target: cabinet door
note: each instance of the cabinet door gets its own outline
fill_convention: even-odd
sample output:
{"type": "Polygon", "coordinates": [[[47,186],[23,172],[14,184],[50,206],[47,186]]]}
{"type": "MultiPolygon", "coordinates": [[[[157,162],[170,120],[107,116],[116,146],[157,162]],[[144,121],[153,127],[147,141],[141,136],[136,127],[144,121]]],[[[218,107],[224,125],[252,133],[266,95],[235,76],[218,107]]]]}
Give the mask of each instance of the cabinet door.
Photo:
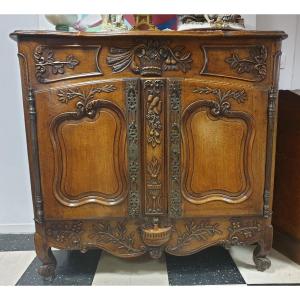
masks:
{"type": "Polygon", "coordinates": [[[241,84],[236,81],[225,82],[220,80],[187,80],[180,81],[180,106],[172,108],[172,101],[176,100],[176,93],[170,89],[169,93],[170,111],[170,171],[171,175],[170,192],[170,200],[171,210],[179,206],[176,202],[176,193],[172,196],[174,184],[172,177],[176,171],[176,152],[180,151],[181,159],[180,169],[181,202],[182,216],[247,215],[262,214],[263,202],[267,122],[267,95],[265,91],[261,91],[248,83],[241,84]],[[176,123],[178,119],[181,127],[181,145],[179,149],[176,142],[172,144],[172,139],[176,133],[172,128],[176,123]]]}
{"type": "MultiPolygon", "coordinates": [[[[128,215],[128,196],[129,190],[128,151],[131,144],[127,142],[127,132],[129,128],[126,116],[131,112],[125,96],[126,82],[121,80],[113,81],[99,81],[90,83],[65,86],[40,92],[36,95],[37,123],[42,188],[45,213],[46,218],[88,218],[108,216],[116,217],[128,215]]],[[[131,98],[131,109],[135,105],[134,101],[138,101],[138,96],[134,94],[131,98]]],[[[138,85],[137,81],[132,81],[134,93],[138,93],[138,85]]],[[[131,116],[131,120],[135,119],[131,116]]]]}

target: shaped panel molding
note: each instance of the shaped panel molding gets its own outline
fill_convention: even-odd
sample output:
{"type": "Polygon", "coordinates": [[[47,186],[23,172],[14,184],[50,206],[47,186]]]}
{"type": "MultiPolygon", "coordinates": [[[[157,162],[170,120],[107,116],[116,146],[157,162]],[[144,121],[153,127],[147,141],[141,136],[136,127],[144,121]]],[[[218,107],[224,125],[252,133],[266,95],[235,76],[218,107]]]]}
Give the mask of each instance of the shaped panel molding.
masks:
{"type": "Polygon", "coordinates": [[[231,101],[235,101],[240,104],[247,100],[245,90],[224,90],[216,88],[204,87],[200,87],[193,90],[194,94],[200,94],[203,98],[193,102],[183,111],[182,120],[182,135],[184,151],[183,160],[182,191],[185,199],[194,204],[201,204],[214,201],[222,201],[228,203],[240,203],[248,199],[252,192],[252,186],[253,178],[251,166],[252,148],[254,137],[254,127],[252,115],[242,111],[233,111],[231,108],[231,101]],[[201,147],[203,130],[205,131],[205,146],[201,147]],[[227,176],[219,173],[226,168],[227,176]],[[210,155],[208,162],[205,156],[209,151],[210,155]],[[201,181],[195,178],[201,173],[201,181]],[[225,135],[227,139],[223,144],[222,139],[225,135]],[[228,167],[230,163],[231,174],[228,173],[228,167]],[[227,141],[231,139],[233,142],[231,146],[227,141]],[[215,167],[219,171],[218,173],[214,172],[215,167]],[[226,180],[229,175],[230,181],[226,180]]]}
{"type": "Polygon", "coordinates": [[[52,121],[50,125],[50,135],[53,147],[55,158],[55,172],[53,188],[56,199],[65,206],[74,207],[83,205],[87,203],[97,203],[105,205],[114,205],[126,199],[128,192],[125,158],[126,134],[125,116],[121,109],[111,101],[103,99],[96,99],[96,94],[113,93],[116,89],[114,85],[103,85],[89,90],[77,88],[69,88],[58,90],[58,100],[62,103],[67,103],[76,99],[76,111],[62,113],[56,116],[52,121]],[[106,159],[98,159],[105,154],[106,159]],[[81,139],[84,143],[79,143],[81,139]],[[80,180],[84,177],[84,181],[80,180]],[[76,147],[73,146],[75,142],[76,147]]]}

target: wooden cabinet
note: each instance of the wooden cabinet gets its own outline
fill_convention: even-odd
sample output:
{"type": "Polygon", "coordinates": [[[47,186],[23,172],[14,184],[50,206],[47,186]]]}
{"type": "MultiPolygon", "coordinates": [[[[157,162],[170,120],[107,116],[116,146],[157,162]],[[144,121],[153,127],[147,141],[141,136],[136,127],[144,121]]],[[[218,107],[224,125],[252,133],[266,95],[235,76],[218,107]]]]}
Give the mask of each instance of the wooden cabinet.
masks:
{"type": "Polygon", "coordinates": [[[42,276],[53,276],[56,263],[50,247],[85,250],[98,247],[120,257],[132,257],[149,253],[153,258],[160,257],[163,251],[176,255],[188,255],[210,246],[220,244],[225,246],[255,244],[254,261],[259,270],[264,270],[271,265],[266,256],[272,245],[271,217],[273,189],[274,149],[276,133],[278,70],[281,42],[286,36],[283,32],[257,32],[253,31],[233,32],[143,32],[84,34],[35,31],[17,31],[11,35],[18,43],[24,99],[24,107],[36,229],[35,239],[37,255],[43,263],[39,271],[42,276]]]}
{"type": "Polygon", "coordinates": [[[299,186],[300,178],[299,173],[300,161],[299,157],[300,147],[300,119],[299,115],[300,103],[300,95],[294,92],[281,90],[279,94],[278,129],[278,141],[276,149],[276,163],[275,176],[274,199],[274,212],[272,222],[274,229],[274,248],[284,254],[300,265],[300,184],[299,186]]]}

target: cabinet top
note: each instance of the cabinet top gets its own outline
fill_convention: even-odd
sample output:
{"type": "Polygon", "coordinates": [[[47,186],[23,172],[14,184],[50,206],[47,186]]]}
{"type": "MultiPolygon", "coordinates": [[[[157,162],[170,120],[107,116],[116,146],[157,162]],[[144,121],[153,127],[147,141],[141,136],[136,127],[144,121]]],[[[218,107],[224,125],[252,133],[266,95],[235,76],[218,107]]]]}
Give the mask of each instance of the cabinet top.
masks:
{"type": "Polygon", "coordinates": [[[224,38],[228,37],[237,38],[266,38],[283,39],[287,38],[287,34],[282,31],[258,31],[254,30],[248,31],[224,31],[220,30],[206,31],[138,31],[100,32],[96,33],[92,32],[65,32],[59,31],[29,30],[17,30],[10,34],[11,39],[18,41],[18,38],[27,37],[51,37],[55,38],[78,37],[86,38],[89,37],[122,37],[120,36],[137,37],[179,37],[217,38],[219,37],[224,38]]]}

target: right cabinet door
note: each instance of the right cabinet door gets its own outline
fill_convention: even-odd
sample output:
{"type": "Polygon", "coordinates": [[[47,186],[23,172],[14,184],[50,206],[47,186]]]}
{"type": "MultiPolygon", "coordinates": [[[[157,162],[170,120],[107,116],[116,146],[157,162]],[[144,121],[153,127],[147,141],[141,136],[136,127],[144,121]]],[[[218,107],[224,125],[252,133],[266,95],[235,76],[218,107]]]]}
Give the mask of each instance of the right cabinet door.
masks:
{"type": "Polygon", "coordinates": [[[267,114],[267,92],[256,87],[251,83],[242,83],[238,81],[206,80],[191,80],[187,79],[181,81],[180,113],[181,139],[180,153],[181,157],[180,173],[181,177],[181,207],[183,216],[207,216],[250,215],[262,214],[263,208],[263,198],[266,154],[267,114]]]}

